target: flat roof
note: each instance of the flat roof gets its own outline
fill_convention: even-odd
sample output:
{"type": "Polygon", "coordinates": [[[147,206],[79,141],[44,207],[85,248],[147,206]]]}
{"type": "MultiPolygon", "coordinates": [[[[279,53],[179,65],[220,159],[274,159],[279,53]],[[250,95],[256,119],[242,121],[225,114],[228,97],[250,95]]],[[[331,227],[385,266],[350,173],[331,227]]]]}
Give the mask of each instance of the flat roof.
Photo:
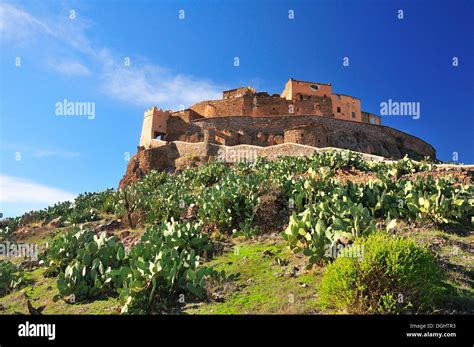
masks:
{"type": "Polygon", "coordinates": [[[224,94],[224,92],[228,92],[235,91],[241,89],[251,89],[255,90],[256,89],[250,86],[246,86],[244,87],[240,87],[232,89],[222,91],[224,94]]]}
{"type": "Polygon", "coordinates": [[[369,115],[381,118],[381,116],[370,112],[364,111],[361,110],[361,113],[365,113],[369,115]]]}
{"type": "Polygon", "coordinates": [[[345,94],[341,93],[333,93],[333,95],[340,95],[353,98],[356,99],[361,100],[360,98],[345,94]]]}
{"type": "Polygon", "coordinates": [[[299,80],[292,78],[290,78],[291,81],[302,82],[302,83],[317,84],[332,86],[332,84],[330,83],[315,82],[309,81],[299,80]]]}

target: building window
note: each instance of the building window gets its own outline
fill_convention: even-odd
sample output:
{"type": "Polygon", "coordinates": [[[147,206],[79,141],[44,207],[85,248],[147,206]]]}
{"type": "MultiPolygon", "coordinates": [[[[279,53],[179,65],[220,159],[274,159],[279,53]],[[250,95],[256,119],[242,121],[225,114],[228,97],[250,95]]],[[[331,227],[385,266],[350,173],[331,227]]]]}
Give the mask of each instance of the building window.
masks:
{"type": "Polygon", "coordinates": [[[301,101],[303,100],[303,95],[299,94],[301,95],[299,96],[301,101]]]}
{"type": "Polygon", "coordinates": [[[368,119],[370,120],[370,124],[376,124],[376,120],[374,116],[373,118],[372,116],[368,119]]]}
{"type": "Polygon", "coordinates": [[[164,133],[154,132],[154,139],[161,140],[162,142],[165,138],[165,134],[164,133]]]}
{"type": "Polygon", "coordinates": [[[310,87],[309,85],[310,89],[315,90],[313,91],[319,90],[319,86],[317,85],[310,85],[310,87]]]}
{"type": "Polygon", "coordinates": [[[341,100],[341,96],[339,95],[337,95],[337,100],[341,100]]]}
{"type": "Polygon", "coordinates": [[[337,113],[341,113],[341,107],[337,107],[337,113]]]}
{"type": "Polygon", "coordinates": [[[352,113],[352,118],[356,118],[356,114],[353,110],[352,113]]]}

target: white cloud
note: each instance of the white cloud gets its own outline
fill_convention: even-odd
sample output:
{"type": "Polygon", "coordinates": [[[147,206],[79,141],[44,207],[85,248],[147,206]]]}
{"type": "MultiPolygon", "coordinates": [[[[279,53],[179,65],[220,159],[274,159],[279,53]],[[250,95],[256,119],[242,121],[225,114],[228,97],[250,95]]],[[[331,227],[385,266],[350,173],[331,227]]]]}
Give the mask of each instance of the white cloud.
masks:
{"type": "Polygon", "coordinates": [[[124,102],[144,106],[157,105],[163,108],[169,108],[178,109],[180,105],[188,106],[199,101],[220,98],[222,87],[210,81],[198,78],[188,75],[179,74],[175,75],[168,70],[156,65],[148,64],[126,67],[110,61],[104,66],[101,76],[102,84],[104,92],[108,95],[124,102]]]}
{"type": "Polygon", "coordinates": [[[53,34],[47,25],[33,17],[28,13],[11,5],[4,3],[0,4],[0,30],[4,39],[9,39],[21,41],[29,39],[33,36],[40,33],[46,33],[51,35],[53,34]]]}
{"type": "MultiPolygon", "coordinates": [[[[98,65],[99,77],[102,82],[101,87],[103,92],[113,98],[126,103],[140,105],[144,107],[156,105],[162,108],[172,108],[176,109],[181,105],[187,106],[202,100],[220,98],[221,91],[226,88],[209,80],[200,78],[190,75],[180,74],[158,65],[147,62],[141,62],[133,61],[130,67],[124,66],[122,58],[115,58],[107,48],[94,48],[86,33],[91,24],[84,20],[83,16],[72,21],[63,16],[54,20],[38,19],[26,12],[8,4],[0,4],[1,17],[0,26],[4,31],[7,38],[12,38],[17,41],[41,34],[50,39],[58,40],[79,53],[84,54],[98,65]]],[[[90,75],[91,71],[77,60],[63,59],[64,61],[54,63],[54,70],[70,76],[90,75]]]]}
{"type": "Polygon", "coordinates": [[[90,72],[88,68],[79,62],[77,61],[61,61],[63,62],[59,62],[51,64],[51,68],[56,71],[60,72],[62,74],[69,76],[83,76],[90,75],[90,72]]]}
{"type": "Polygon", "coordinates": [[[80,152],[57,151],[59,150],[36,150],[34,156],[39,158],[51,156],[64,157],[71,158],[80,156],[80,152]]]}
{"type": "Polygon", "coordinates": [[[66,16],[62,15],[46,20],[36,18],[29,13],[19,8],[9,4],[0,3],[0,30],[3,36],[3,39],[12,40],[16,43],[22,45],[40,41],[46,37],[52,38],[68,45],[79,52],[91,55],[95,54],[85,32],[89,26],[86,20],[82,19],[77,19],[71,20],[66,16]]]}
{"type": "Polygon", "coordinates": [[[24,203],[29,203],[33,204],[40,203],[45,207],[60,201],[73,200],[75,196],[73,193],[39,184],[21,178],[9,176],[0,175],[0,202],[3,205],[9,203],[13,204],[24,203]]]}

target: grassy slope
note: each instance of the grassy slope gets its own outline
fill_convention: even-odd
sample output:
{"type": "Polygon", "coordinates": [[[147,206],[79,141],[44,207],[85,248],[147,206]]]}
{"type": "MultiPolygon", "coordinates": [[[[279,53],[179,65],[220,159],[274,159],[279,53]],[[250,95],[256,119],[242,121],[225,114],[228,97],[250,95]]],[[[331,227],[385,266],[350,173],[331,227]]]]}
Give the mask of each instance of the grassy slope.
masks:
{"type": "Polygon", "coordinates": [[[440,264],[445,271],[446,275],[446,288],[444,301],[439,309],[440,313],[467,313],[474,314],[474,234],[472,231],[464,232],[450,230],[446,231],[435,228],[420,228],[413,230],[408,226],[401,226],[398,233],[404,236],[408,236],[421,244],[427,244],[436,255],[440,264]]]}
{"type": "Polygon", "coordinates": [[[240,273],[240,277],[232,285],[233,292],[229,293],[223,302],[213,302],[196,306],[190,305],[183,312],[194,314],[198,313],[213,314],[238,314],[315,313],[320,312],[317,302],[317,293],[315,289],[321,278],[322,270],[318,268],[310,271],[304,271],[305,258],[296,256],[285,247],[285,242],[278,237],[273,240],[251,241],[244,241],[236,242],[234,250],[216,258],[210,264],[215,266],[219,270],[224,270],[228,273],[240,273]]]}
{"type": "MultiPolygon", "coordinates": [[[[241,273],[236,281],[225,284],[210,284],[209,289],[213,296],[221,299],[200,303],[190,303],[181,308],[184,314],[307,314],[336,313],[340,312],[322,310],[318,303],[317,286],[325,269],[317,267],[309,271],[304,269],[306,261],[303,256],[293,254],[286,248],[284,240],[278,235],[270,235],[254,240],[233,239],[234,249],[216,258],[209,263],[220,270],[225,270],[227,274],[241,273]]],[[[439,312],[443,313],[466,312],[474,313],[474,275],[472,267],[474,263],[474,236],[471,232],[465,236],[432,228],[420,228],[415,230],[411,227],[400,225],[399,234],[412,237],[420,243],[427,243],[435,251],[448,274],[446,298],[439,312]]],[[[45,305],[44,314],[115,314],[119,304],[115,297],[78,304],[69,304],[61,300],[54,302],[53,297],[58,294],[55,278],[45,278],[40,268],[27,272],[27,284],[22,288],[0,298],[1,314],[28,313],[25,296],[30,299],[34,307],[45,305]]],[[[48,241],[57,231],[41,234],[43,244],[48,241]]],[[[30,236],[39,242],[38,235],[30,236]]],[[[31,242],[30,238],[25,238],[22,242],[31,242]]]]}
{"type": "Polygon", "coordinates": [[[0,304],[5,305],[5,310],[0,313],[5,314],[15,314],[17,313],[28,314],[25,296],[29,298],[34,307],[45,306],[43,314],[111,314],[116,312],[115,308],[119,305],[115,298],[109,298],[102,300],[98,300],[88,303],[74,304],[69,304],[61,300],[54,302],[53,297],[58,294],[55,278],[48,278],[43,276],[43,269],[39,268],[27,273],[27,277],[28,285],[20,290],[15,291],[0,299],[0,304]]]}

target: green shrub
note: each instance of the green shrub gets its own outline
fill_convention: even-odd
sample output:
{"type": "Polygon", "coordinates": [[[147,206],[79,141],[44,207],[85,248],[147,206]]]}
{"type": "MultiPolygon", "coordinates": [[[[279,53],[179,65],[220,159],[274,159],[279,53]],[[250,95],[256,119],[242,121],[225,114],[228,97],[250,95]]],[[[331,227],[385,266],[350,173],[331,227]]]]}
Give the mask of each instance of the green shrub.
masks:
{"type": "Polygon", "coordinates": [[[420,162],[417,162],[411,159],[405,154],[404,158],[388,166],[396,170],[396,175],[401,176],[406,174],[410,174],[422,171],[432,170],[433,166],[431,162],[430,164],[426,159],[420,162]]]}
{"type": "Polygon", "coordinates": [[[48,207],[46,210],[46,215],[43,219],[45,223],[49,222],[54,219],[60,216],[63,221],[67,219],[71,212],[73,208],[72,209],[72,204],[69,200],[64,202],[60,202],[48,207]]]}
{"type": "Polygon", "coordinates": [[[170,181],[161,186],[159,189],[146,197],[142,199],[142,203],[140,208],[147,212],[147,223],[151,224],[162,223],[166,223],[174,219],[179,219],[186,207],[190,205],[193,201],[191,198],[189,189],[183,189],[183,186],[178,179],[175,181],[170,181]]]}
{"type": "Polygon", "coordinates": [[[283,233],[283,238],[288,241],[290,248],[295,252],[302,252],[309,257],[309,263],[312,264],[319,262],[323,259],[328,248],[335,246],[343,240],[352,241],[356,236],[367,235],[375,231],[375,221],[368,210],[360,204],[356,205],[349,200],[337,200],[322,202],[318,204],[309,205],[306,210],[297,215],[293,214],[290,218],[289,224],[287,228],[283,233]]]}
{"type": "Polygon", "coordinates": [[[347,150],[341,151],[331,151],[320,153],[315,153],[311,158],[311,162],[310,167],[315,168],[328,167],[332,169],[342,169],[355,168],[362,171],[367,171],[368,169],[367,161],[364,160],[361,154],[347,150]]]}
{"type": "Polygon", "coordinates": [[[474,185],[456,185],[453,179],[449,177],[444,177],[435,180],[431,177],[424,179],[419,179],[413,182],[408,181],[403,183],[403,196],[407,209],[406,218],[410,220],[423,219],[432,221],[438,224],[446,224],[450,222],[459,222],[467,225],[472,224],[472,218],[474,215],[474,185]]]}
{"type": "Polygon", "coordinates": [[[10,240],[12,237],[12,233],[18,229],[21,218],[22,217],[8,217],[10,218],[5,218],[0,220],[0,241],[5,240],[10,240]]]}
{"type": "Polygon", "coordinates": [[[363,253],[361,258],[349,257],[347,251],[343,250],[340,257],[333,263],[328,266],[323,276],[320,293],[322,305],[343,308],[353,313],[366,313],[397,314],[409,311],[420,312],[428,311],[438,295],[441,287],[442,273],[436,262],[435,258],[427,248],[419,245],[410,239],[396,237],[383,233],[376,233],[366,238],[357,239],[354,244],[363,247],[363,253]]]}
{"type": "Polygon", "coordinates": [[[67,222],[70,224],[78,224],[100,220],[100,216],[99,211],[93,208],[91,208],[88,210],[73,208],[70,213],[67,217],[67,222]]]}
{"type": "Polygon", "coordinates": [[[119,288],[120,300],[123,306],[122,313],[142,314],[147,313],[158,313],[169,309],[177,304],[179,295],[188,295],[199,298],[204,298],[204,286],[207,277],[214,277],[218,275],[215,271],[207,267],[202,266],[199,254],[210,251],[211,245],[206,235],[201,232],[200,224],[179,223],[173,222],[149,228],[143,236],[141,242],[134,246],[130,252],[128,265],[110,273],[111,280],[119,288]]]}
{"type": "Polygon", "coordinates": [[[212,161],[207,164],[198,168],[188,170],[183,173],[183,178],[189,179],[191,174],[193,174],[192,180],[193,186],[209,187],[219,182],[221,179],[229,174],[230,170],[224,163],[217,161],[212,161]]]}
{"type": "Polygon", "coordinates": [[[45,275],[55,275],[64,270],[77,256],[80,249],[84,247],[84,245],[90,243],[94,238],[95,234],[93,230],[89,229],[80,229],[75,227],[60,234],[55,238],[50,246],[46,249],[46,253],[42,257],[42,261],[46,267],[45,275]]]}
{"type": "Polygon", "coordinates": [[[234,175],[228,175],[219,184],[206,188],[198,198],[198,202],[199,210],[198,214],[199,220],[206,224],[213,224],[226,231],[239,232],[251,232],[253,220],[255,215],[255,209],[258,203],[258,189],[260,182],[257,177],[252,175],[241,177],[234,175]]]}
{"type": "Polygon", "coordinates": [[[24,281],[23,270],[19,267],[9,261],[4,260],[0,260],[0,297],[6,295],[14,289],[19,287],[24,281]]]}
{"type": "Polygon", "coordinates": [[[74,260],[59,275],[57,281],[57,286],[61,297],[73,296],[73,302],[78,302],[98,297],[107,293],[111,293],[114,289],[109,276],[111,271],[120,267],[125,258],[125,251],[123,245],[118,242],[115,236],[107,238],[104,231],[100,236],[94,235],[92,240],[86,242],[77,250],[77,254],[74,260]]]}

